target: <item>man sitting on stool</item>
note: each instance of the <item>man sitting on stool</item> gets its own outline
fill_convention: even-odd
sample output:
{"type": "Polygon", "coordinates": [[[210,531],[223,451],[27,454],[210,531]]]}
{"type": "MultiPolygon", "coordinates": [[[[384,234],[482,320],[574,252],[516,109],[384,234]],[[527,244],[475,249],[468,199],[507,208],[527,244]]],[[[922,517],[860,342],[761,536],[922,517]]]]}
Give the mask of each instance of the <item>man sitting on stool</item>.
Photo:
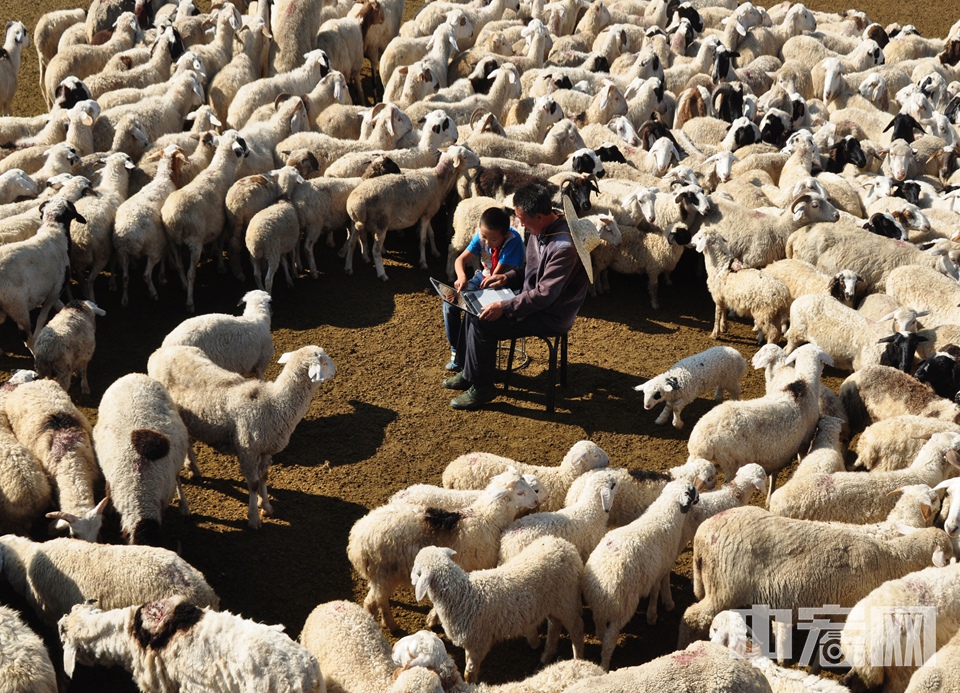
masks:
{"type": "Polygon", "coordinates": [[[494,379],[498,341],[528,336],[566,333],[570,329],[587,294],[589,281],[584,263],[589,261],[589,255],[576,246],[565,217],[553,209],[551,192],[545,185],[535,183],[523,187],[514,194],[515,215],[530,237],[526,245],[526,263],[523,290],[513,298],[487,305],[478,317],[467,313],[465,328],[461,333],[462,342],[457,349],[457,362],[462,368],[462,372],[444,381],[444,388],[466,391],[451,401],[453,409],[476,410],[496,397],[494,379]]]}

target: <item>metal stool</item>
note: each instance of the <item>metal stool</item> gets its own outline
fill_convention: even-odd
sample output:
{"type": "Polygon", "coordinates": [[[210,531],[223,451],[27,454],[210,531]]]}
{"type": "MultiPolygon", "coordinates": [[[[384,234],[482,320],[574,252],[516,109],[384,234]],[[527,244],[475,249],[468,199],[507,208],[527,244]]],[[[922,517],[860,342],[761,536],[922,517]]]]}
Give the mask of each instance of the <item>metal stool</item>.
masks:
{"type": "MultiPolygon", "coordinates": [[[[547,404],[546,409],[548,413],[553,413],[555,409],[555,387],[559,362],[560,382],[561,386],[567,386],[567,333],[550,335],[530,335],[543,341],[547,346],[549,352],[547,404]]],[[[518,338],[511,338],[507,367],[504,376],[504,383],[503,390],[505,394],[508,390],[510,378],[513,368],[513,362],[518,338]]]]}

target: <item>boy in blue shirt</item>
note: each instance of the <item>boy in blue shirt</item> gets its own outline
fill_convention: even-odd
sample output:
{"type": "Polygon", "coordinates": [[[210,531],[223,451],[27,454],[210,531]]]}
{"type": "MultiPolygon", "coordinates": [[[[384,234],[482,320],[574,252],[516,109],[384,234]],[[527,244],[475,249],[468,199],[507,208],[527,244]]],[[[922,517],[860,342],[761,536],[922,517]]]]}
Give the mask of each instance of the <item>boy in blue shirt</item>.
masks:
{"type": "MultiPolygon", "coordinates": [[[[456,280],[453,287],[460,291],[474,291],[479,289],[504,287],[517,282],[512,280],[524,275],[517,271],[525,265],[525,246],[519,233],[510,227],[510,217],[504,209],[492,206],[481,215],[479,227],[467,247],[455,260],[456,280]],[[482,268],[468,278],[466,265],[473,257],[479,257],[482,268]]],[[[451,304],[443,303],[443,313],[446,335],[451,351],[451,358],[444,368],[450,371],[458,370],[455,349],[462,321],[461,311],[451,304]]]]}

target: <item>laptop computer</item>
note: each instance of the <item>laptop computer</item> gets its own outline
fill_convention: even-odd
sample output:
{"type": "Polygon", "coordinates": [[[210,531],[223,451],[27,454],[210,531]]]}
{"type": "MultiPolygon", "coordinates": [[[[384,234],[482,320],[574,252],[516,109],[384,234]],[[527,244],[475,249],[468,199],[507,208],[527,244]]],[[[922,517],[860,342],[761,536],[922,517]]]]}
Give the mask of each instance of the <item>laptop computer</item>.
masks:
{"type": "Polygon", "coordinates": [[[517,293],[512,290],[503,288],[497,289],[484,289],[476,291],[458,291],[454,288],[431,277],[430,281],[433,287],[445,301],[464,311],[478,316],[484,307],[492,303],[514,297],[517,293]]]}

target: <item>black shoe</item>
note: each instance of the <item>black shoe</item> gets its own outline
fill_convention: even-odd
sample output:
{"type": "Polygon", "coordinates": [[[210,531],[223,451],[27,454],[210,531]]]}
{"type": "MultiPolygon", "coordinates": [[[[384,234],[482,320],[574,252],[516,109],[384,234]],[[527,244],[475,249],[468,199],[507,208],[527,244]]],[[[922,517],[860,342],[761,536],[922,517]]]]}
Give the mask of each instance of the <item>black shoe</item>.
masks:
{"type": "Polygon", "coordinates": [[[473,384],[465,378],[462,372],[461,372],[443,381],[442,386],[447,389],[458,390],[468,390],[473,384]]]}
{"type": "Polygon", "coordinates": [[[497,397],[497,393],[495,389],[485,390],[478,390],[475,386],[471,386],[468,390],[459,396],[451,400],[451,405],[454,409],[461,410],[477,410],[497,397]]]}

